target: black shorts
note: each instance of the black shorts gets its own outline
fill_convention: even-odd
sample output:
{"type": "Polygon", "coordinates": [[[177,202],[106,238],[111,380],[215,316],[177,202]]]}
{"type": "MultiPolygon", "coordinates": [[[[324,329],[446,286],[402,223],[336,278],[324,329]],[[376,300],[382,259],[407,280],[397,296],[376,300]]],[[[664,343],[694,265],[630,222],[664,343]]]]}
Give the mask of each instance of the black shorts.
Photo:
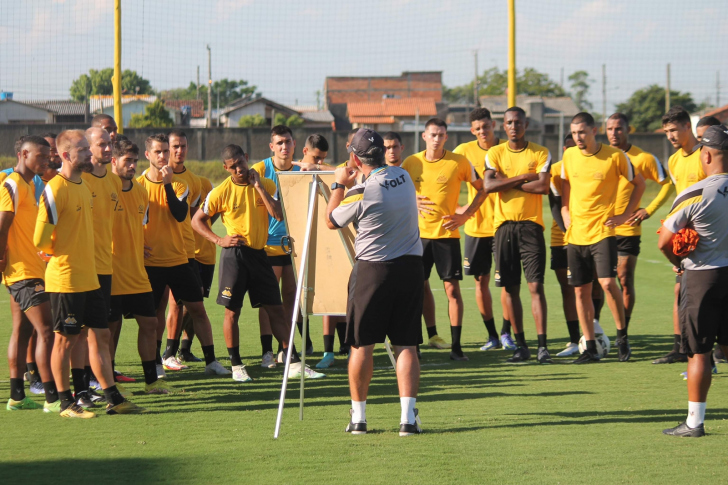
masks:
{"type": "Polygon", "coordinates": [[[424,294],[424,275],[422,262],[420,256],[403,256],[393,260],[380,262],[357,261],[350,276],[348,288],[346,343],[356,347],[383,343],[387,336],[393,345],[402,346],[412,346],[422,343],[421,317],[424,294]]]}
{"type": "Polygon", "coordinates": [[[194,271],[191,264],[186,263],[180,265],[169,267],[156,267],[146,266],[145,268],[153,291],[155,308],[158,308],[165,292],[166,287],[169,286],[170,290],[177,301],[188,302],[199,302],[203,300],[201,288],[199,281],[199,273],[194,271]]]}
{"type": "Polygon", "coordinates": [[[551,253],[550,262],[550,270],[568,269],[567,250],[567,246],[550,246],[551,253]]]}
{"type": "Polygon", "coordinates": [[[728,345],[728,305],[726,301],[728,297],[728,266],[723,268],[704,270],[687,270],[683,273],[680,291],[679,313],[682,338],[681,351],[691,356],[712,351],[715,341],[724,346],[728,345]]]}
{"type": "Polygon", "coordinates": [[[633,256],[637,257],[640,253],[641,236],[616,236],[618,256],[633,256]]]}
{"type": "Polygon", "coordinates": [[[188,259],[188,263],[191,267],[192,271],[195,276],[195,279],[198,284],[198,285],[201,289],[203,286],[199,269],[199,263],[193,257],[192,259],[188,259]]]}
{"type": "Polygon", "coordinates": [[[573,286],[581,286],[593,282],[595,271],[597,278],[614,278],[617,274],[617,267],[618,259],[616,237],[608,237],[594,244],[590,245],[577,245],[569,244],[567,248],[568,268],[568,276],[569,284],[573,286]]]}
{"type": "Polygon", "coordinates": [[[464,274],[474,276],[489,275],[492,267],[493,253],[493,237],[472,237],[465,234],[465,244],[464,248],[465,254],[463,262],[464,274]]]}
{"type": "Polygon", "coordinates": [[[156,317],[156,309],[153,292],[132,294],[118,295],[111,296],[111,301],[108,316],[108,322],[115,322],[121,320],[122,318],[131,319],[137,315],[147,317],[156,317]]]}
{"type": "Polygon", "coordinates": [[[462,262],[460,242],[459,238],[429,239],[422,238],[421,240],[423,247],[423,255],[422,259],[424,268],[424,276],[425,280],[429,280],[433,264],[441,280],[462,280],[462,262]]]}
{"type": "Polygon", "coordinates": [[[268,259],[271,266],[277,266],[281,267],[286,266],[292,266],[292,260],[290,255],[286,254],[287,255],[269,256],[268,255],[268,259]]]}
{"type": "Polygon", "coordinates": [[[97,275],[99,281],[100,287],[104,300],[105,306],[108,312],[110,305],[111,294],[112,282],[112,275],[97,275]]]}
{"type": "Polygon", "coordinates": [[[103,291],[99,288],[91,291],[76,293],[57,293],[49,292],[50,297],[54,331],[70,335],[78,335],[83,327],[99,329],[108,329],[108,308],[105,302],[103,291]]]}
{"type": "Polygon", "coordinates": [[[208,298],[210,294],[211,287],[214,276],[215,266],[213,263],[212,265],[201,263],[198,260],[197,264],[199,271],[199,276],[201,281],[201,285],[204,298],[208,298]]]}
{"type": "Polygon", "coordinates": [[[24,313],[29,309],[49,301],[49,297],[45,290],[45,285],[44,280],[37,278],[33,278],[19,281],[7,287],[8,292],[19,306],[24,313]]]}
{"type": "Polygon", "coordinates": [[[521,284],[521,265],[528,283],[544,283],[546,263],[546,249],[542,225],[529,221],[508,221],[498,227],[494,236],[496,269],[495,274],[495,287],[509,287],[521,284]]]}
{"type": "Polygon", "coordinates": [[[244,245],[232,248],[223,248],[220,253],[219,274],[219,290],[217,298],[217,303],[233,311],[241,310],[245,294],[249,292],[249,299],[252,307],[257,308],[263,305],[281,305],[281,298],[279,286],[268,257],[263,249],[257,250],[244,245]]]}

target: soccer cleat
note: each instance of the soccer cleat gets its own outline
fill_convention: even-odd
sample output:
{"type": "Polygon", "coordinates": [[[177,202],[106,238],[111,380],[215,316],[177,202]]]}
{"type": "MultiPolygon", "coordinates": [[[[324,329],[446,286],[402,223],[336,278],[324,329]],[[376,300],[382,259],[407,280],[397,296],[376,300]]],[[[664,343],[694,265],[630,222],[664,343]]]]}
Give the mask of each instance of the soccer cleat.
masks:
{"type": "Polygon", "coordinates": [[[687,380],[688,379],[687,375],[687,371],[680,373],[681,377],[682,375],[683,380],[687,380]]]}
{"type": "Polygon", "coordinates": [[[163,379],[159,379],[154,382],[145,385],[145,392],[148,394],[168,394],[173,392],[173,388],[163,379]]]}
{"type": "Polygon", "coordinates": [[[420,425],[420,420],[418,414],[418,410],[416,407],[414,410],[415,419],[415,423],[411,424],[405,423],[400,424],[399,436],[401,437],[424,433],[420,425]]]}
{"type": "Polygon", "coordinates": [[[233,373],[227,369],[217,361],[213,361],[213,362],[205,366],[205,375],[229,375],[233,373]]]}
{"type": "Polygon", "coordinates": [[[429,338],[428,343],[429,346],[432,347],[439,349],[449,349],[451,348],[451,344],[449,344],[443,339],[438,335],[434,335],[433,337],[429,338]]]}
{"type": "Polygon", "coordinates": [[[28,397],[27,396],[19,401],[13,400],[12,398],[8,400],[6,407],[7,411],[32,410],[39,409],[43,407],[28,397]]]}
{"type": "Polygon", "coordinates": [[[502,345],[498,338],[494,337],[493,338],[489,338],[489,339],[485,345],[479,349],[483,351],[494,350],[498,349],[502,347],[502,345]]]}
{"type": "Polygon", "coordinates": [[[60,408],[60,400],[58,400],[52,403],[49,403],[46,401],[43,406],[43,412],[48,413],[60,413],[61,409],[60,408]]]}
{"type": "Polygon", "coordinates": [[[176,371],[184,370],[190,367],[183,364],[177,360],[175,356],[171,356],[163,360],[163,366],[165,370],[176,371]]]}
{"type": "Polygon", "coordinates": [[[332,366],[335,362],[335,356],[333,352],[324,352],[323,359],[314,366],[318,369],[324,369],[332,366]]]}
{"type": "Polygon", "coordinates": [[[90,390],[86,391],[92,402],[97,403],[104,403],[106,402],[106,398],[102,395],[97,392],[93,389],[88,389],[90,390]]]}
{"type": "Polygon", "coordinates": [[[469,358],[466,356],[461,352],[459,354],[454,351],[450,351],[450,360],[459,361],[469,361],[469,358]]]}
{"type": "Polygon", "coordinates": [[[704,424],[701,423],[700,425],[694,428],[688,427],[686,422],[684,422],[674,428],[664,429],[663,434],[667,435],[683,437],[700,437],[705,436],[704,424]]]}
{"type": "Polygon", "coordinates": [[[586,349],[577,359],[572,362],[572,364],[585,364],[595,362],[599,362],[600,358],[594,353],[590,349],[586,349]]]}
{"type": "Polygon", "coordinates": [[[33,394],[37,395],[44,394],[44,388],[42,382],[38,381],[34,381],[36,382],[31,382],[30,387],[30,392],[33,394]]]}
{"type": "Polygon", "coordinates": [[[537,360],[539,364],[552,364],[553,362],[549,352],[547,348],[545,347],[539,347],[538,350],[537,356],[537,360]]]}
{"type": "Polygon", "coordinates": [[[110,415],[125,414],[140,414],[145,412],[145,409],[140,407],[126,399],[120,403],[116,405],[112,405],[111,403],[107,404],[106,410],[106,414],[110,415]]]}
{"type": "Polygon", "coordinates": [[[98,380],[94,377],[95,378],[90,379],[89,386],[90,389],[95,389],[93,390],[101,391],[102,389],[102,387],[98,380]]]}
{"type": "Polygon", "coordinates": [[[726,359],[726,357],[721,347],[717,346],[714,351],[713,354],[714,359],[716,363],[728,363],[728,359],[726,359]]]}
{"type": "Polygon", "coordinates": [[[511,335],[507,333],[501,335],[500,339],[502,346],[504,350],[509,350],[513,351],[517,349],[517,347],[514,342],[511,335]]]}
{"type": "Polygon", "coordinates": [[[76,401],[76,404],[84,409],[88,409],[97,407],[96,405],[86,391],[82,391],[73,396],[76,401]]]}
{"type": "Polygon", "coordinates": [[[60,412],[60,416],[66,418],[75,418],[88,419],[96,417],[96,414],[83,408],[78,405],[74,403],[64,410],[60,412]]]}
{"type": "MultiPolygon", "coordinates": [[[[301,361],[296,363],[292,363],[290,367],[289,378],[290,379],[300,378],[301,374],[301,361]]],[[[305,379],[318,379],[326,377],[326,375],[315,371],[308,366],[306,366],[304,371],[305,379]]]]}
{"type": "Polygon", "coordinates": [[[620,362],[625,362],[630,360],[631,354],[631,348],[628,341],[627,337],[616,338],[616,344],[618,348],[618,356],[620,362]]]}
{"type": "Polygon", "coordinates": [[[262,357],[261,367],[266,368],[275,368],[276,366],[276,359],[272,351],[267,351],[262,357]]]}
{"type": "Polygon", "coordinates": [[[136,379],[127,376],[116,370],[114,370],[114,377],[116,382],[129,383],[137,382],[136,381],[136,379]]]}
{"type": "Polygon", "coordinates": [[[312,343],[306,347],[306,356],[312,356],[314,352],[313,344],[312,343]]]}
{"type": "Polygon", "coordinates": [[[235,366],[232,366],[232,379],[239,382],[252,382],[253,380],[249,375],[244,365],[239,365],[235,366]]]}
{"type": "Polygon", "coordinates": [[[157,364],[156,367],[157,375],[158,379],[162,379],[166,377],[166,375],[163,364],[157,364]]]}
{"type": "Polygon", "coordinates": [[[678,362],[687,362],[687,355],[678,352],[674,350],[662,357],[657,359],[652,362],[654,364],[670,364],[678,362]]]}
{"type": "Polygon", "coordinates": [[[558,357],[566,357],[579,353],[578,343],[569,342],[565,349],[555,355],[558,357]]]}
{"type": "Polygon", "coordinates": [[[187,363],[203,362],[203,360],[197,357],[193,354],[190,352],[184,352],[180,350],[177,355],[177,360],[180,362],[189,362],[187,363]]]}
{"type": "MultiPolygon", "coordinates": [[[[353,423],[352,418],[350,417],[350,422],[348,424],[345,431],[354,435],[359,435],[367,433],[367,425],[366,421],[359,423],[353,423]]],[[[354,416],[353,415],[354,411],[350,408],[350,416],[354,416]]]]}
{"type": "Polygon", "coordinates": [[[516,363],[523,362],[531,358],[530,350],[526,347],[518,347],[514,352],[514,354],[505,362],[510,363],[516,363]]]}

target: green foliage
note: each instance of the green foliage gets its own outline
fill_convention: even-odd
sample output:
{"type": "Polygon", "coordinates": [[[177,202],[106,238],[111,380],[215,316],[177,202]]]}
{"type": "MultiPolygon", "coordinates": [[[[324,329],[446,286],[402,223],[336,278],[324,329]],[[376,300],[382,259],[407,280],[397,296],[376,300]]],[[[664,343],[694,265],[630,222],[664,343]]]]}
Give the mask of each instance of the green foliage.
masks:
{"type": "Polygon", "coordinates": [[[246,128],[253,127],[262,127],[267,125],[267,121],[260,113],[255,115],[246,115],[241,117],[238,122],[238,126],[246,128]]]}
{"type": "MultiPolygon", "coordinates": [[[[101,70],[90,69],[89,74],[83,74],[73,81],[70,90],[71,98],[77,101],[84,101],[86,98],[86,92],[90,95],[109,95],[113,94],[112,76],[113,77],[114,68],[106,68],[101,70]]],[[[149,81],[141,77],[134,71],[126,69],[122,73],[122,80],[121,84],[123,94],[155,94],[151,86],[149,81]]]]}
{"type": "MultiPolygon", "coordinates": [[[[213,82],[212,93],[212,99],[213,107],[217,107],[217,96],[219,91],[220,108],[222,108],[239,99],[247,96],[260,97],[256,86],[249,86],[247,81],[243,80],[231,80],[224,78],[213,82]]],[[[197,99],[197,88],[195,82],[191,82],[186,88],[177,88],[161,92],[164,99],[197,99]]],[[[203,100],[204,108],[207,109],[207,84],[201,84],[199,97],[203,100]]]]}
{"type": "Polygon", "coordinates": [[[129,126],[133,128],[160,127],[170,127],[174,126],[174,122],[164,104],[159,98],[157,100],[145,107],[145,114],[132,114],[129,126]]]}
{"type": "MultiPolygon", "coordinates": [[[[561,86],[550,78],[548,74],[542,73],[533,68],[526,68],[516,74],[517,94],[522,95],[540,96],[549,97],[567,95],[561,86]]],[[[508,81],[508,71],[494,67],[484,71],[483,75],[479,77],[479,96],[488,95],[502,95],[506,93],[508,81]]],[[[473,102],[473,81],[465,85],[452,88],[443,87],[443,96],[446,101],[453,103],[464,103],[473,102]]]]}
{"type": "Polygon", "coordinates": [[[302,126],[304,123],[303,119],[297,115],[292,115],[289,117],[287,117],[281,113],[276,113],[274,120],[274,125],[284,125],[293,128],[302,126]]]}
{"type": "Polygon", "coordinates": [[[593,108],[592,103],[587,100],[590,87],[593,82],[586,71],[581,70],[573,73],[567,78],[571,83],[571,94],[574,101],[578,108],[582,111],[589,111],[593,108]]]}
{"type": "MultiPolygon", "coordinates": [[[[627,101],[616,105],[616,110],[626,115],[637,132],[652,132],[662,127],[661,118],[666,111],[665,94],[665,88],[654,84],[634,92],[627,101]]],[[[682,93],[678,91],[670,90],[671,106],[679,105],[691,113],[702,108],[694,102],[691,94],[686,92],[682,93]]]]}

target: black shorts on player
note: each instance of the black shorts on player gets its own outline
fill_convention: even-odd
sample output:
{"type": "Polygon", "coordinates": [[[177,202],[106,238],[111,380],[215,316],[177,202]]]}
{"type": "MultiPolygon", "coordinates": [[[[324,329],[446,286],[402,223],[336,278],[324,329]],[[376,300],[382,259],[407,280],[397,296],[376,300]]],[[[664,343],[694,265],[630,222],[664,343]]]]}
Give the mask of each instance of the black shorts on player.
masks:
{"type": "Polygon", "coordinates": [[[195,281],[201,289],[203,285],[199,268],[199,264],[197,260],[193,258],[192,259],[188,259],[188,263],[190,266],[195,277],[195,281]]]}
{"type": "Polygon", "coordinates": [[[117,295],[111,296],[108,318],[108,322],[115,322],[121,320],[122,318],[131,319],[137,315],[147,317],[156,317],[156,310],[153,293],[151,292],[133,294],[117,295]]]}
{"type": "Polygon", "coordinates": [[[397,346],[414,346],[422,343],[421,317],[424,294],[424,275],[422,262],[420,256],[403,256],[393,260],[377,262],[359,260],[355,264],[349,279],[348,293],[346,343],[356,347],[384,343],[385,337],[389,337],[391,344],[397,346]]]}
{"type": "Polygon", "coordinates": [[[214,276],[215,266],[214,264],[211,265],[202,263],[197,260],[197,264],[199,271],[199,276],[201,281],[201,285],[204,299],[209,297],[214,276]]]}
{"type": "Polygon", "coordinates": [[[493,253],[493,237],[472,237],[465,234],[465,241],[463,266],[465,275],[476,276],[489,275],[492,267],[493,253]]]}
{"type": "Polygon", "coordinates": [[[287,254],[284,255],[270,256],[267,257],[271,266],[281,266],[279,267],[288,266],[292,266],[292,261],[291,256],[287,254]]]}
{"type": "Polygon", "coordinates": [[[155,308],[158,307],[163,297],[167,285],[177,301],[190,302],[200,302],[203,300],[201,288],[199,281],[199,273],[194,272],[191,264],[187,263],[170,267],[158,267],[146,266],[145,268],[153,291],[155,308]]]}
{"type": "Polygon", "coordinates": [[[637,257],[640,253],[641,236],[616,236],[617,248],[618,256],[624,257],[625,256],[633,256],[637,257]]]}
{"type": "Polygon", "coordinates": [[[424,279],[429,280],[433,266],[434,265],[441,280],[462,280],[462,260],[460,242],[459,238],[427,239],[422,238],[423,252],[422,260],[424,268],[424,279]]]}
{"type": "Polygon", "coordinates": [[[590,245],[577,245],[569,244],[567,248],[568,267],[569,271],[568,276],[569,284],[573,286],[581,286],[590,283],[594,280],[595,270],[597,278],[614,278],[617,274],[617,267],[618,259],[616,237],[608,237],[594,244],[590,245]]]}
{"type": "Polygon", "coordinates": [[[716,340],[719,345],[728,346],[728,289],[728,266],[715,269],[699,270],[687,270],[683,273],[680,294],[679,314],[682,338],[680,351],[691,357],[696,354],[704,354],[712,351],[716,340]]]}
{"type": "Polygon", "coordinates": [[[553,246],[549,248],[551,252],[550,263],[550,270],[568,269],[567,246],[553,246]]]}
{"type": "Polygon", "coordinates": [[[25,312],[29,309],[49,301],[50,297],[45,291],[45,285],[44,280],[35,278],[19,281],[7,287],[8,292],[19,306],[21,311],[25,312]]]}
{"type": "Polygon", "coordinates": [[[249,299],[252,307],[257,308],[263,305],[281,305],[281,298],[279,286],[268,257],[263,249],[257,250],[244,246],[221,249],[219,268],[219,290],[216,302],[234,312],[242,308],[244,295],[249,292],[249,299]]]}
{"type": "Polygon", "coordinates": [[[496,287],[508,287],[521,285],[521,264],[528,283],[544,283],[546,260],[546,249],[542,225],[529,221],[507,221],[498,227],[494,236],[496,265],[495,282],[496,287]]]}
{"type": "Polygon", "coordinates": [[[97,275],[99,282],[100,286],[100,290],[103,296],[105,305],[107,309],[107,311],[110,306],[111,293],[112,283],[112,275],[97,275]]]}
{"type": "Polygon", "coordinates": [[[108,329],[108,308],[105,302],[103,291],[99,288],[91,291],[76,293],[55,293],[49,292],[50,297],[54,332],[64,333],[70,335],[78,335],[84,327],[98,329],[108,329]]]}

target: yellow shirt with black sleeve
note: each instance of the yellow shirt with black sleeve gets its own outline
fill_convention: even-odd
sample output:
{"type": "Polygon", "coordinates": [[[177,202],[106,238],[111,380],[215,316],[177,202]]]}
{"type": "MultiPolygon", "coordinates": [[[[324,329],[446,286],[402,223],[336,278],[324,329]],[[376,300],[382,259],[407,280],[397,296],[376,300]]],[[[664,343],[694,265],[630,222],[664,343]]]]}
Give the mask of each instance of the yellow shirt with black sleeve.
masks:
{"type": "MultiPolygon", "coordinates": [[[[495,231],[494,224],[494,217],[495,193],[488,195],[474,215],[468,219],[463,227],[466,235],[473,237],[492,237],[495,231]]],[[[484,180],[485,164],[485,157],[488,153],[488,149],[482,149],[478,143],[478,139],[473,141],[461,144],[453,150],[453,153],[464,155],[470,162],[478,176],[484,180]]],[[[472,185],[468,184],[468,204],[472,203],[478,191],[472,185]]],[[[507,140],[498,140],[495,146],[503,143],[507,140]]]]}
{"type": "Polygon", "coordinates": [[[443,216],[455,214],[458,204],[461,184],[465,182],[474,183],[478,177],[472,165],[466,157],[446,150],[440,159],[432,161],[426,159],[424,151],[407,157],[400,167],[407,171],[413,181],[417,194],[428,197],[435,205],[429,206],[433,213],[424,215],[418,218],[421,239],[432,239],[461,238],[458,228],[452,231],[443,228],[444,223],[443,216]]]}
{"type": "MultiPolygon", "coordinates": [[[[199,263],[207,265],[215,265],[216,261],[216,245],[212,242],[208,240],[195,231],[194,233],[195,241],[195,258],[199,263]]],[[[209,179],[205,177],[199,177],[201,182],[200,207],[203,205],[208,195],[212,190],[213,186],[209,179]]],[[[211,226],[208,220],[208,227],[212,227],[211,226]]]]}
{"type": "MultiPolygon", "coordinates": [[[[651,180],[661,185],[669,184],[670,180],[664,168],[658,159],[652,154],[632,145],[626,153],[634,169],[635,175],[640,174],[647,180],[651,180]]],[[[619,183],[618,193],[615,208],[615,214],[622,214],[626,209],[635,186],[622,177],[619,183]]],[[[625,224],[616,228],[616,235],[625,237],[638,236],[642,233],[640,223],[633,226],[625,224]]],[[[664,198],[652,211],[656,210],[665,202],[664,198]]]]}
{"type": "MultiPolygon", "coordinates": [[[[268,211],[261,196],[255,187],[249,184],[237,184],[229,177],[211,191],[206,200],[202,209],[206,215],[211,217],[219,213],[228,235],[237,235],[243,238],[246,245],[253,249],[259,250],[264,248],[268,237],[268,211]]],[[[272,180],[261,177],[260,182],[264,189],[272,196],[276,193],[276,185],[272,180]]]]}
{"type": "Polygon", "coordinates": [[[604,224],[608,219],[614,216],[620,178],[623,177],[630,181],[634,179],[634,169],[623,151],[600,143],[596,153],[585,156],[578,147],[571,147],[564,152],[562,170],[562,179],[570,183],[569,209],[571,224],[567,231],[566,237],[569,244],[580,245],[593,245],[606,238],[615,236],[615,228],[604,224]]]}
{"type": "MultiPolygon", "coordinates": [[[[558,197],[562,197],[562,186],[561,169],[563,162],[561,161],[552,164],[550,171],[551,173],[550,189],[554,196],[558,197]]],[[[567,245],[565,234],[554,219],[552,223],[550,234],[550,247],[562,247],[567,245]]]]}
{"type": "Polygon", "coordinates": [[[201,182],[200,178],[185,167],[183,171],[173,174],[182,180],[187,186],[189,193],[187,199],[189,208],[187,216],[185,220],[182,224],[186,250],[188,259],[195,259],[196,250],[195,239],[195,233],[192,228],[191,223],[191,210],[200,206],[202,202],[201,193],[201,182]]]}
{"type": "Polygon", "coordinates": [[[122,187],[121,179],[110,170],[105,175],[100,177],[90,173],[82,173],[82,180],[92,193],[93,205],[94,243],[95,249],[96,269],[99,275],[111,275],[113,271],[112,258],[112,239],[114,220],[114,214],[118,201],[119,193],[122,187]]]}
{"type": "MultiPolygon", "coordinates": [[[[145,260],[145,266],[156,267],[172,267],[188,263],[186,247],[183,230],[183,223],[176,220],[170,211],[163,182],[152,182],[145,173],[135,180],[146,189],[149,199],[149,214],[147,223],[144,227],[144,237],[145,245],[151,248],[151,256],[145,260]]],[[[171,184],[176,196],[180,200],[186,200],[188,196],[187,186],[181,178],[174,175],[171,184]]]]}
{"type": "Polygon", "coordinates": [[[100,287],[96,271],[95,258],[89,256],[95,253],[93,218],[93,200],[91,192],[84,181],[72,182],[59,173],[46,186],[40,200],[33,241],[36,247],[51,256],[45,272],[46,291],[56,293],[78,293],[96,290],[100,287]]]}
{"type": "Polygon", "coordinates": [[[682,193],[685,189],[697,182],[706,178],[706,175],[702,167],[700,160],[700,148],[695,148],[692,153],[686,155],[682,149],[677,150],[669,159],[668,164],[668,168],[670,176],[678,194],[682,193]]]}
{"type": "Polygon", "coordinates": [[[125,295],[151,292],[152,290],[145,268],[144,247],[144,227],[147,222],[149,207],[149,197],[145,188],[139,184],[136,180],[132,180],[130,190],[120,190],[114,214],[112,253],[113,273],[111,295],[125,295]]]}
{"type": "Polygon", "coordinates": [[[33,182],[28,183],[19,173],[13,172],[0,181],[0,212],[12,212],[14,217],[7,236],[6,253],[6,265],[3,275],[3,282],[7,287],[19,281],[36,278],[43,279],[45,274],[46,264],[38,255],[38,251],[33,241],[38,209],[35,197],[35,188],[33,182]]]}

